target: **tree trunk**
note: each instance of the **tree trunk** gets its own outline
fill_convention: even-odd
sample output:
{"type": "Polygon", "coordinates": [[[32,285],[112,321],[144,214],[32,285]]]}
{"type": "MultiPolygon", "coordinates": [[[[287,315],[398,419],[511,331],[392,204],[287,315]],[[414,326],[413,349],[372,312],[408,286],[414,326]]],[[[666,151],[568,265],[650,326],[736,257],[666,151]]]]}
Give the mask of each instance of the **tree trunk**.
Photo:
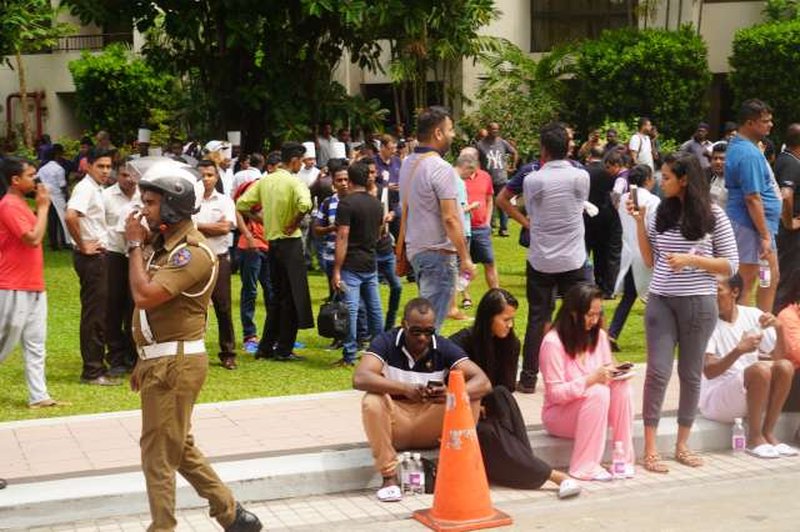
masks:
{"type": "Polygon", "coordinates": [[[32,133],[30,127],[30,118],[28,109],[27,88],[26,78],[21,51],[17,48],[15,55],[19,82],[20,96],[20,101],[22,113],[23,141],[25,148],[33,149],[33,144],[32,133]]]}

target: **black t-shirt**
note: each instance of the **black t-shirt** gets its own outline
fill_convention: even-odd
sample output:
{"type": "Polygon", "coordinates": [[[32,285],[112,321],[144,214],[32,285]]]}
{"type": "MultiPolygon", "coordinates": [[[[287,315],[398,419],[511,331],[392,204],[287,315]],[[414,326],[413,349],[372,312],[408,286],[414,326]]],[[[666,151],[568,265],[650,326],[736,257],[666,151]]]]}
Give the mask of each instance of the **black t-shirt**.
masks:
{"type": "Polygon", "coordinates": [[[346,257],[342,269],[357,272],[376,272],[376,246],[383,217],[383,209],[381,204],[376,198],[365,192],[354,192],[341,199],[337,207],[336,220],[337,226],[350,226],[346,257]]]}
{"type": "Polygon", "coordinates": [[[613,188],[614,179],[606,171],[602,162],[594,162],[586,164],[586,169],[590,177],[590,189],[588,201],[602,210],[613,209],[613,204],[611,203],[610,194],[613,188]]]}
{"type": "Polygon", "coordinates": [[[788,152],[783,152],[776,157],[775,166],[775,177],[780,187],[792,186],[794,189],[794,209],[793,216],[800,216],[800,159],[788,152]]]}

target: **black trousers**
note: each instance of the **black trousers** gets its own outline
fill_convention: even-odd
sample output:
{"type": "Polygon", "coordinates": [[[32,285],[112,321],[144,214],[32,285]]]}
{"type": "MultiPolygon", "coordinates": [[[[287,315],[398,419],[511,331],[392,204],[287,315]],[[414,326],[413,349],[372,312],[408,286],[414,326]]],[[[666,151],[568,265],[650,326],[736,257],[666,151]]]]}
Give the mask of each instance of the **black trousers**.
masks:
{"type": "Polygon", "coordinates": [[[83,364],[81,378],[88,380],[95,379],[107,373],[104,360],[105,350],[105,326],[108,284],[107,277],[107,256],[104,252],[96,255],[86,255],[75,252],[74,257],[74,266],[80,282],[80,298],[81,306],[80,329],[80,347],[83,364]]]}
{"type": "Polygon", "coordinates": [[[526,260],[526,291],[528,302],[528,319],[523,350],[523,366],[521,377],[522,383],[531,383],[536,381],[539,368],[539,351],[544,334],[545,325],[550,323],[555,306],[556,293],[565,294],[573,285],[581,283],[587,283],[586,269],[582,267],[574,270],[556,273],[545,273],[537,271],[526,260]]]}
{"type": "Polygon", "coordinates": [[[232,270],[231,261],[227,253],[223,255],[218,255],[218,274],[214,289],[211,298],[218,324],[218,333],[220,350],[218,354],[219,358],[222,359],[235,356],[235,338],[232,314],[231,291],[231,280],[232,270]]]}
{"type": "Polygon", "coordinates": [[[303,251],[303,241],[299,238],[288,238],[270,241],[270,255],[269,268],[273,291],[273,296],[268,302],[264,329],[258,350],[262,355],[283,357],[291,354],[296,341],[298,329],[313,328],[313,320],[306,268],[303,251]]]}
{"type": "Polygon", "coordinates": [[[594,218],[585,219],[586,235],[585,237],[587,252],[593,258],[595,277],[595,282],[603,291],[606,296],[613,294],[620,267],[622,246],[622,229],[620,220],[616,210],[603,210],[594,218]]]}
{"type": "Polygon", "coordinates": [[[128,258],[124,254],[109,252],[107,256],[107,307],[105,327],[105,337],[108,350],[107,356],[109,364],[112,368],[133,367],[137,359],[135,347],[132,336],[131,322],[134,307],[129,284],[128,258]]]}

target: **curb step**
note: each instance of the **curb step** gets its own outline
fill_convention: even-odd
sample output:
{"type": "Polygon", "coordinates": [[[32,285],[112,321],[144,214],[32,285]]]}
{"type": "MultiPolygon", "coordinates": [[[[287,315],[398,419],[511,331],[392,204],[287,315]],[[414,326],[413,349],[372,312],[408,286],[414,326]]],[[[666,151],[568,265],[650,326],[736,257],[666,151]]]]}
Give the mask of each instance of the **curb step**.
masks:
{"type": "MultiPolygon", "coordinates": [[[[359,490],[377,486],[380,479],[374,470],[370,449],[365,444],[357,448],[335,449],[240,460],[214,462],[214,468],[222,479],[233,491],[237,499],[243,502],[281,499],[359,490]]],[[[115,516],[140,514],[149,512],[143,475],[139,471],[8,485],[0,499],[0,529],[20,529],[115,516]]],[[[731,426],[698,418],[692,431],[691,444],[693,449],[703,453],[731,449],[731,426]]],[[[528,432],[535,454],[555,467],[564,468],[568,463],[572,445],[570,441],[548,436],[542,429],[528,432]]],[[[658,447],[663,456],[671,457],[678,423],[675,417],[666,417],[661,420],[658,447]]],[[[178,509],[200,508],[207,505],[178,474],[176,505],[178,509]]],[[[788,442],[793,441],[800,424],[800,414],[783,414],[778,425],[778,436],[788,442]]],[[[634,424],[634,443],[639,456],[643,448],[643,428],[640,422],[634,424]]],[[[434,450],[423,453],[429,457],[437,455],[434,450]]]]}

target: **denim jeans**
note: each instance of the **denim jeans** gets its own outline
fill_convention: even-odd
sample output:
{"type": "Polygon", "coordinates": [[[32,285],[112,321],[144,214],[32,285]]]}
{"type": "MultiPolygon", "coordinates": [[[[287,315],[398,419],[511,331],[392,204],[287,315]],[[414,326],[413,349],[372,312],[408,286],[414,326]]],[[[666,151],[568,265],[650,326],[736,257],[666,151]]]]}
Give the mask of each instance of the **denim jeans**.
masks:
{"type": "Polygon", "coordinates": [[[379,275],[383,275],[387,281],[390,289],[388,305],[384,327],[385,332],[394,328],[399,307],[402,291],[402,283],[400,279],[396,274],[396,258],[394,252],[390,251],[384,255],[377,255],[377,266],[379,275]]]}
{"type": "Polygon", "coordinates": [[[254,322],[255,307],[258,291],[258,285],[261,285],[264,296],[265,308],[272,296],[272,291],[269,274],[269,257],[268,252],[261,250],[240,250],[240,269],[241,281],[240,304],[240,313],[244,339],[257,336],[257,328],[254,322]]]}
{"type": "Polygon", "coordinates": [[[448,313],[451,298],[455,289],[455,281],[457,272],[455,255],[431,251],[422,251],[414,255],[411,261],[415,274],[419,292],[419,296],[427,299],[433,307],[436,317],[435,325],[436,329],[440,329],[448,313]]]}
{"type": "Polygon", "coordinates": [[[349,313],[349,325],[348,334],[344,343],[343,356],[344,360],[351,362],[355,361],[358,346],[357,341],[357,327],[359,304],[363,300],[367,315],[368,333],[375,337],[382,332],[382,313],[377,272],[356,272],[342,269],[341,279],[345,287],[344,299],[348,307],[349,313]]]}

